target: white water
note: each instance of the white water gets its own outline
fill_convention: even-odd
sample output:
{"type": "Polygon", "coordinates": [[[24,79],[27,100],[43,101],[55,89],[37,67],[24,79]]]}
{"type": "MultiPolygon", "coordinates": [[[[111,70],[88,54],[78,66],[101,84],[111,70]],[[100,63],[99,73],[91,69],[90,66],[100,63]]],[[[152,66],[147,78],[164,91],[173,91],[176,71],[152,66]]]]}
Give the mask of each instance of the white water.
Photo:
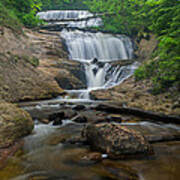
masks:
{"type": "Polygon", "coordinates": [[[92,59],[96,57],[99,60],[107,60],[107,61],[111,60],[111,61],[123,59],[132,59],[133,57],[133,53],[132,55],[133,49],[131,39],[126,36],[122,35],[114,36],[110,34],[105,34],[100,32],[96,33],[84,32],[77,30],[73,31],[63,30],[61,33],[61,37],[65,39],[67,47],[68,47],[69,54],[69,58],[74,60],[78,59],[83,60],[88,60],[92,59]]]}
{"type": "MultiPolygon", "coordinates": [[[[69,54],[69,58],[76,61],[83,63],[86,76],[87,86],[88,88],[85,90],[76,90],[68,91],[71,95],[78,94],[78,99],[84,99],[89,100],[89,94],[91,90],[102,89],[109,88],[119,84],[133,74],[139,63],[135,63],[127,66],[122,66],[118,65],[113,67],[109,62],[122,60],[133,59],[133,44],[130,38],[124,35],[114,35],[105,33],[97,32],[99,33],[86,32],[78,30],[69,30],[65,29],[61,31],[61,36],[65,41],[69,54]],[[94,58],[98,58],[98,62],[94,63],[91,62],[94,58]]],[[[66,25],[66,27],[71,27],[84,28],[88,27],[101,26],[102,22],[101,18],[93,18],[93,14],[87,11],[65,10],[67,11],[53,11],[41,12],[37,14],[40,18],[49,21],[49,23],[53,23],[62,25],[66,25]],[[82,19],[84,18],[89,18],[86,20],[82,19]],[[80,21],[74,21],[78,19],[80,21]]]]}
{"type": "Polygon", "coordinates": [[[93,14],[88,11],[71,10],[52,10],[50,11],[46,11],[37,13],[37,17],[38,15],[40,19],[47,20],[62,20],[75,19],[79,19],[88,18],[93,16],[93,14]]]}
{"type": "Polygon", "coordinates": [[[91,13],[87,11],[68,10],[63,10],[59,11],[57,10],[55,11],[49,11],[41,12],[37,13],[37,16],[41,19],[49,22],[49,24],[57,24],[64,27],[77,28],[95,27],[102,26],[103,24],[101,18],[92,17],[95,16],[91,13]],[[77,21],[75,20],[82,19],[82,21],[77,21]]]}
{"type": "Polygon", "coordinates": [[[110,34],[106,34],[98,32],[98,33],[83,32],[78,30],[73,31],[69,31],[65,29],[61,33],[61,37],[65,39],[66,45],[68,49],[69,55],[69,59],[76,60],[84,64],[85,73],[86,75],[87,85],[88,89],[83,92],[76,91],[79,95],[79,99],[89,99],[89,91],[96,89],[102,89],[112,87],[119,84],[133,74],[138,65],[137,62],[131,65],[125,66],[119,66],[113,67],[109,62],[120,60],[133,59],[133,48],[132,41],[126,36],[122,35],[118,35],[114,36],[110,34]],[[91,63],[93,58],[98,58],[98,63],[91,63]],[[98,64],[101,62],[101,65],[98,64]]]}
{"type": "Polygon", "coordinates": [[[102,26],[102,22],[101,18],[91,18],[91,19],[79,21],[59,21],[49,22],[49,24],[56,24],[60,25],[64,27],[65,25],[65,27],[74,28],[79,28],[83,29],[81,28],[91,27],[95,27],[102,26]]]}

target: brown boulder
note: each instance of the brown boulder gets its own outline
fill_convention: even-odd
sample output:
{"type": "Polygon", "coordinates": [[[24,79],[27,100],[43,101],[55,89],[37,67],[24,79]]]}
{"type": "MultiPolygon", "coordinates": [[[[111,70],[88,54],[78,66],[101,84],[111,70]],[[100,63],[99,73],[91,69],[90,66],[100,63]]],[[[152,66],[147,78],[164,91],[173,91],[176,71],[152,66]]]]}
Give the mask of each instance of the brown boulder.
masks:
{"type": "Polygon", "coordinates": [[[151,152],[151,147],[150,145],[140,133],[133,130],[131,130],[126,127],[121,126],[120,124],[112,123],[103,123],[101,124],[91,124],[87,125],[83,131],[83,135],[87,140],[88,144],[94,149],[102,152],[108,154],[110,158],[119,158],[130,155],[143,154],[147,154],[151,152]]]}
{"type": "Polygon", "coordinates": [[[30,134],[33,128],[33,123],[32,119],[28,113],[14,105],[9,103],[1,102],[0,103],[0,148],[4,148],[9,146],[11,145],[19,139],[24,136],[30,134]]]}

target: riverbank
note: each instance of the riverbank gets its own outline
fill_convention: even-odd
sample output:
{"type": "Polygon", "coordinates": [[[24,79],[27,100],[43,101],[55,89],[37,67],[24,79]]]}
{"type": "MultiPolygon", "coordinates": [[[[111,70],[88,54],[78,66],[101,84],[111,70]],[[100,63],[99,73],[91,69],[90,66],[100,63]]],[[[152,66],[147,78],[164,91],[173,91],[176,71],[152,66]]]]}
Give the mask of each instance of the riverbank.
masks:
{"type": "Polygon", "coordinates": [[[38,45],[38,35],[34,32],[30,30],[24,29],[24,32],[18,34],[12,30],[5,27],[1,27],[0,39],[1,43],[0,52],[0,94],[0,123],[1,125],[0,130],[1,134],[0,147],[0,158],[1,166],[6,163],[7,158],[15,153],[22,145],[22,143],[18,143],[19,139],[31,133],[33,128],[33,122],[29,114],[11,103],[28,100],[47,99],[59,96],[65,94],[64,90],[59,87],[57,83],[53,77],[46,74],[42,71],[38,69],[42,57],[43,51],[42,45],[38,45]],[[33,39],[31,35],[35,35],[33,39]],[[29,128],[28,132],[26,130],[29,128]],[[32,123],[25,123],[30,122],[32,123]]]}
{"type": "Polygon", "coordinates": [[[170,89],[165,93],[164,93],[157,95],[153,95],[151,92],[152,84],[150,80],[138,81],[135,80],[134,75],[126,80],[121,84],[115,87],[108,89],[92,91],[91,94],[96,100],[106,100],[116,102],[127,107],[134,108],[138,108],[143,110],[156,112],[171,115],[175,115],[179,116],[180,114],[180,96],[178,92],[178,90],[170,89]]]}

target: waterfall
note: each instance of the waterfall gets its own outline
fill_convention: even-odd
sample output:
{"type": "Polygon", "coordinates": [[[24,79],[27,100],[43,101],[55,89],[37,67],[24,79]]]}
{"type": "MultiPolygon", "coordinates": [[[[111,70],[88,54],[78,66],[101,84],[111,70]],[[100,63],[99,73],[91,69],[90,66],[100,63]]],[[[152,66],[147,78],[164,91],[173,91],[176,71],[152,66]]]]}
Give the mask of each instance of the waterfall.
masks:
{"type": "Polygon", "coordinates": [[[89,19],[80,21],[62,21],[64,22],[60,21],[57,21],[49,22],[49,24],[56,24],[62,26],[66,26],[68,28],[79,28],[81,29],[89,27],[97,27],[102,26],[102,22],[101,18],[93,18],[89,19]]]}
{"type": "Polygon", "coordinates": [[[85,11],[65,10],[67,11],[53,11],[41,12],[36,15],[40,17],[39,18],[47,21],[51,24],[56,23],[54,24],[67,25],[62,27],[78,28],[78,30],[73,30],[69,30],[65,28],[61,31],[61,36],[65,41],[66,46],[68,50],[69,55],[69,59],[81,62],[83,64],[86,76],[87,84],[88,89],[84,90],[71,90],[67,92],[74,94],[78,94],[78,97],[82,99],[89,99],[89,92],[94,89],[99,89],[112,87],[120,83],[133,74],[139,63],[132,63],[134,64],[124,66],[118,65],[112,66],[111,62],[124,60],[133,59],[133,44],[130,38],[124,35],[115,35],[104,33],[99,32],[95,33],[84,31],[79,30],[88,27],[102,26],[102,19],[99,17],[95,17],[91,12],[85,11]],[[93,63],[93,59],[96,59],[97,61],[93,63]]]}
{"type": "Polygon", "coordinates": [[[63,30],[61,33],[61,37],[65,39],[67,47],[68,47],[69,54],[69,58],[75,60],[88,60],[95,58],[95,57],[102,61],[111,61],[123,59],[132,59],[133,57],[133,52],[132,54],[133,49],[131,39],[126,36],[122,35],[114,36],[110,34],[105,34],[100,32],[96,33],[84,32],[77,30],[73,31],[63,30]]]}
{"type": "Polygon", "coordinates": [[[67,10],[63,10],[61,11],[57,10],[55,11],[49,11],[41,12],[37,13],[37,16],[41,19],[49,22],[49,24],[56,24],[71,28],[79,28],[94,27],[98,27],[103,25],[102,23],[102,19],[98,17],[93,17],[94,15],[88,11],[67,10]],[[81,21],[77,21],[77,20],[82,19],[81,21]]]}
{"type": "Polygon", "coordinates": [[[50,11],[46,11],[37,13],[37,15],[40,19],[48,21],[59,20],[77,19],[79,19],[88,18],[94,16],[93,14],[88,11],[71,10],[52,10],[50,11]]]}
{"type": "Polygon", "coordinates": [[[97,64],[85,64],[85,69],[87,80],[87,84],[89,88],[98,87],[100,88],[101,87],[104,85],[105,75],[105,73],[104,68],[99,68],[97,64]]]}
{"type": "MultiPolygon", "coordinates": [[[[134,73],[134,71],[137,67],[137,63],[131,65],[125,66],[120,66],[118,65],[114,67],[108,62],[131,59],[133,58],[133,46],[132,42],[130,38],[124,35],[118,35],[106,34],[99,32],[98,33],[84,32],[77,30],[69,31],[65,29],[61,32],[61,36],[65,41],[68,48],[69,58],[73,60],[79,61],[84,64],[84,67],[86,76],[88,91],[89,92],[94,89],[99,89],[112,87],[119,84],[124,80],[134,73]],[[99,59],[97,63],[90,63],[95,58],[99,59]]],[[[89,96],[87,92],[81,91],[79,98],[88,98],[89,96]]]]}

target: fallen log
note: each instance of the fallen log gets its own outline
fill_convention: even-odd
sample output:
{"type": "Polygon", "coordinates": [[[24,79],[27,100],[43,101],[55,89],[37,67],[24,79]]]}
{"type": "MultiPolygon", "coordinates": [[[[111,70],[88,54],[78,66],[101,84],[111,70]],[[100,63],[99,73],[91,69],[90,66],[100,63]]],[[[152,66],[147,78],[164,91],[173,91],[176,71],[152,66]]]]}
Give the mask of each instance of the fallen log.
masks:
{"type": "Polygon", "coordinates": [[[180,118],[179,116],[171,115],[166,115],[162,113],[154,112],[150,111],[146,111],[142,109],[130,107],[117,106],[104,104],[100,104],[95,107],[92,108],[92,109],[100,111],[103,111],[116,114],[127,114],[136,116],[144,118],[150,120],[155,120],[161,122],[167,123],[171,123],[180,124],[180,118]]]}

